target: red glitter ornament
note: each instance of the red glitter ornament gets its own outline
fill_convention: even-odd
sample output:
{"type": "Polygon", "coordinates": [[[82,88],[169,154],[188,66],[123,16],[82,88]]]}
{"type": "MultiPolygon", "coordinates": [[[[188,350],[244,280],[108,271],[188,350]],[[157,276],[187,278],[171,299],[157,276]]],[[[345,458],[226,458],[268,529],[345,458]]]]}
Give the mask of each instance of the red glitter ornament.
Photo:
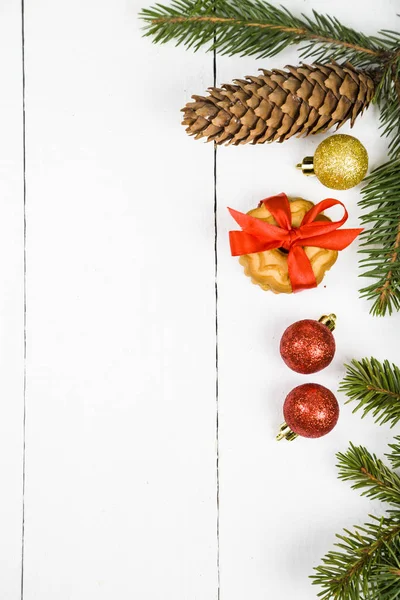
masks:
{"type": "Polygon", "coordinates": [[[281,338],[280,347],[281,356],[288,367],[297,372],[303,374],[309,374],[317,372],[327,367],[333,359],[336,348],[335,340],[332,334],[335,324],[336,318],[334,314],[328,316],[324,316],[318,321],[309,319],[299,321],[288,327],[281,338]]]}
{"type": "Polygon", "coordinates": [[[281,428],[280,433],[277,437],[278,440],[285,438],[291,440],[298,436],[310,438],[316,438],[324,436],[334,428],[338,420],[339,414],[339,405],[333,393],[328,389],[321,385],[313,383],[307,383],[294,388],[287,396],[284,403],[283,409],[285,421],[281,428]]]}

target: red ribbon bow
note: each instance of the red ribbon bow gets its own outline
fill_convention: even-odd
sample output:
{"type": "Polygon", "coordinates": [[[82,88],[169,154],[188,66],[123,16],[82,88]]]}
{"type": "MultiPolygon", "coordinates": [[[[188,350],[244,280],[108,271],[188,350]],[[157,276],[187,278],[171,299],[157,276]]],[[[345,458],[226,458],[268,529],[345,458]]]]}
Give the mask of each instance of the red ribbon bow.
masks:
{"type": "Polygon", "coordinates": [[[277,248],[285,248],[288,252],[288,270],[293,292],[316,287],[317,283],[309,260],[304,250],[303,246],[313,246],[333,250],[342,250],[351,244],[363,229],[347,229],[336,231],[348,220],[348,214],[346,208],[340,201],[330,198],[323,200],[309,210],[304,216],[300,227],[296,228],[292,227],[290,204],[286,194],[282,193],[264,200],[260,204],[264,204],[276,221],[278,226],[269,224],[257,218],[242,213],[229,208],[231,215],[241,227],[243,231],[229,231],[232,257],[265,251],[277,248]],[[332,222],[316,221],[317,216],[325,210],[338,204],[344,208],[344,215],[340,221],[332,222]]]}

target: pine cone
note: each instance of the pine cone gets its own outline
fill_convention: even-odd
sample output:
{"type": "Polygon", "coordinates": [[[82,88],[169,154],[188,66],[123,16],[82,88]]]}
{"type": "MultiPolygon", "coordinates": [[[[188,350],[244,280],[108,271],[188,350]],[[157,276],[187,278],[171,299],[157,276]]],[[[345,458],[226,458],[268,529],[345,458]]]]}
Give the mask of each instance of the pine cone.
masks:
{"type": "Polygon", "coordinates": [[[251,143],[255,144],[276,141],[281,142],[295,135],[299,137],[324,132],[334,126],[338,128],[350,119],[352,127],[356,118],[369,104],[374,94],[374,80],[365,72],[356,71],[350,64],[340,65],[334,63],[325,65],[304,65],[297,67],[287,66],[288,71],[276,70],[262,70],[262,75],[241,80],[235,80],[234,84],[226,84],[219,88],[209,88],[209,96],[193,96],[194,102],[189,102],[182,110],[184,114],[183,125],[187,126],[186,132],[197,139],[206,138],[219,144],[237,144],[251,143]]]}

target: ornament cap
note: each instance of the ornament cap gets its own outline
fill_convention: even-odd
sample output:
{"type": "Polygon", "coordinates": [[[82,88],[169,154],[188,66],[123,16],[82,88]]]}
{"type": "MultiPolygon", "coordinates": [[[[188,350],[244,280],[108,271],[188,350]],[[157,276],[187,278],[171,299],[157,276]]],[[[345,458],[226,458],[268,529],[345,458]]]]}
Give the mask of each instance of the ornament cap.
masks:
{"type": "Polygon", "coordinates": [[[302,162],[296,165],[296,168],[302,170],[302,173],[307,176],[313,176],[315,175],[314,166],[314,160],[313,156],[306,156],[302,161],[302,162]]]}
{"type": "Polygon", "coordinates": [[[319,320],[320,323],[325,325],[331,332],[334,331],[334,330],[336,326],[336,322],[337,318],[335,314],[332,313],[328,315],[323,315],[319,320]]]}
{"type": "Polygon", "coordinates": [[[295,440],[298,436],[299,435],[294,432],[293,432],[287,424],[285,421],[281,426],[279,432],[279,433],[276,437],[277,442],[283,440],[281,439],[286,439],[287,441],[291,441],[295,440]]]}

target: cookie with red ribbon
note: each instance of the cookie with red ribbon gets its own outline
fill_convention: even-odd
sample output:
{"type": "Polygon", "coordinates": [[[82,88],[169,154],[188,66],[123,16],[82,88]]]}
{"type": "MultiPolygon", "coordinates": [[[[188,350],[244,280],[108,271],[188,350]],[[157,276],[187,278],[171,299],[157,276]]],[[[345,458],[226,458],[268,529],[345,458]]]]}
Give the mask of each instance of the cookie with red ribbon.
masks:
{"type": "Polygon", "coordinates": [[[232,216],[243,230],[230,232],[231,252],[233,256],[240,256],[240,261],[252,282],[267,290],[277,293],[292,293],[316,287],[322,280],[325,274],[337,260],[338,251],[348,247],[363,229],[339,229],[347,220],[348,214],[343,204],[337,200],[328,198],[316,204],[300,198],[289,198],[283,193],[261,201],[259,207],[246,214],[229,209],[232,216]],[[333,222],[323,214],[323,211],[336,205],[341,205],[344,211],[343,217],[339,221],[333,222]]]}

